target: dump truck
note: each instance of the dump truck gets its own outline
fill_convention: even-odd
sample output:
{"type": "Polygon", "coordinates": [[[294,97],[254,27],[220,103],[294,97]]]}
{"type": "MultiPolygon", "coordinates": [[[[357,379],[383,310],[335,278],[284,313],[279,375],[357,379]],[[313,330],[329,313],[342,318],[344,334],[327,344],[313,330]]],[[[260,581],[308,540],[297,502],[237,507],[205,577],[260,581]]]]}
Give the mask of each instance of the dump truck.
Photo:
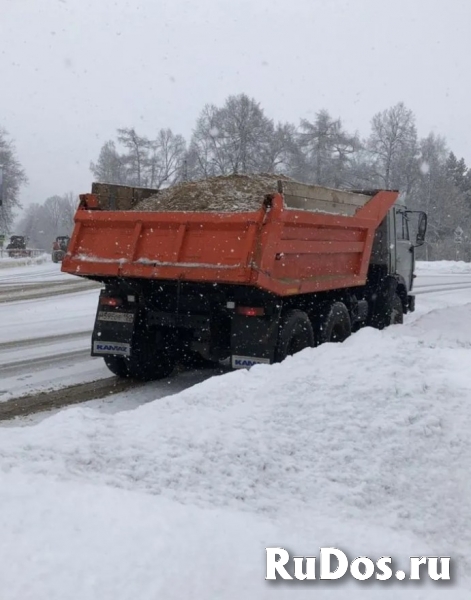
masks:
{"type": "Polygon", "coordinates": [[[32,251],[27,248],[27,239],[25,236],[15,235],[10,236],[10,241],[6,248],[7,253],[10,258],[14,258],[31,257],[32,251]]]}
{"type": "Polygon", "coordinates": [[[67,251],[68,245],[70,241],[70,236],[57,236],[52,246],[52,251],[51,256],[52,262],[57,263],[62,261],[67,251]]]}
{"type": "MultiPolygon", "coordinates": [[[[326,342],[341,342],[364,325],[380,328],[403,321],[403,315],[414,310],[414,248],[423,243],[427,221],[426,213],[407,210],[396,190],[338,190],[299,183],[285,178],[243,210],[231,208],[234,194],[222,210],[190,208],[145,209],[147,196],[160,197],[156,190],[93,184],[91,194],[82,194],[69,247],[62,263],[62,271],[102,282],[91,344],[91,355],[103,357],[108,368],[117,376],[146,380],[168,377],[178,362],[210,361],[238,368],[278,362],[299,351],[326,342]],[[417,236],[412,241],[410,228],[416,222],[417,236]]],[[[219,194],[224,196],[224,180],[217,185],[219,194]]]]}

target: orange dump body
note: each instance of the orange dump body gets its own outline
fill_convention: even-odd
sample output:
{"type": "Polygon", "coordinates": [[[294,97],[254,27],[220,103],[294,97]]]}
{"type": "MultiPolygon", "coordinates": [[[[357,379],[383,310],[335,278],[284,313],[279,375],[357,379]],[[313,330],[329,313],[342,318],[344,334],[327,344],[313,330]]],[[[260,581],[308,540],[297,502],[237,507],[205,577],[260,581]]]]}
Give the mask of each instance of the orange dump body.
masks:
{"type": "Polygon", "coordinates": [[[75,214],[75,226],[67,254],[62,263],[62,271],[81,276],[99,279],[119,278],[137,278],[235,284],[254,286],[282,296],[365,285],[375,231],[397,198],[397,192],[381,191],[365,199],[365,204],[355,207],[354,214],[331,214],[289,207],[282,193],[274,194],[269,206],[262,206],[258,211],[237,213],[104,211],[90,208],[98,203],[91,194],[81,196],[83,205],[75,214]]]}

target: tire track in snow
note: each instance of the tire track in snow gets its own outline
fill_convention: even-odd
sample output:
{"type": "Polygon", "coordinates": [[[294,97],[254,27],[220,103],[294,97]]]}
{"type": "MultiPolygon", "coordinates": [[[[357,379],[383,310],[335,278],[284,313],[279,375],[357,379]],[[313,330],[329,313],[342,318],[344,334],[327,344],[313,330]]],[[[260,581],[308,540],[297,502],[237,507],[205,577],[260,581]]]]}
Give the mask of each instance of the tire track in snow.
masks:
{"type": "Polygon", "coordinates": [[[101,288],[101,284],[87,280],[81,281],[66,281],[62,282],[46,283],[36,283],[24,286],[13,286],[4,288],[0,288],[0,303],[15,303],[27,300],[32,300],[67,294],[70,294],[82,291],[101,288]]]}
{"type": "Polygon", "coordinates": [[[27,395],[0,403],[0,421],[3,421],[36,413],[65,407],[71,405],[99,399],[125,391],[134,388],[141,387],[146,384],[142,382],[114,377],[106,379],[74,385],[51,391],[45,391],[38,393],[27,395]]]}
{"type": "Polygon", "coordinates": [[[469,283],[464,283],[460,285],[450,284],[452,285],[442,284],[433,284],[421,286],[415,286],[412,293],[416,295],[430,294],[437,293],[450,293],[455,291],[467,289],[471,289],[471,282],[469,283]]]}
{"type": "Polygon", "coordinates": [[[45,336],[30,339],[0,343],[0,351],[31,347],[37,347],[71,340],[82,337],[89,336],[93,333],[89,330],[83,330],[83,331],[45,336]]]}
{"type": "Polygon", "coordinates": [[[90,356],[90,349],[86,350],[75,350],[67,351],[52,355],[14,361],[0,365],[0,377],[9,377],[17,375],[21,375],[21,371],[24,370],[30,371],[35,370],[39,367],[56,367],[62,360],[85,359],[90,356]]]}

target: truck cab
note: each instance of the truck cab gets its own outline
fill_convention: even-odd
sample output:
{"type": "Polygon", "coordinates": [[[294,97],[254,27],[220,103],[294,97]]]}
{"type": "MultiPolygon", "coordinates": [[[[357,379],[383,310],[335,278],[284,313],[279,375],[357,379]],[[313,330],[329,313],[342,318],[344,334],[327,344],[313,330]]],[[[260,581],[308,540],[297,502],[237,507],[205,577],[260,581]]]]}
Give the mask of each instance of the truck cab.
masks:
{"type": "MultiPolygon", "coordinates": [[[[425,212],[408,210],[405,201],[405,196],[401,194],[377,229],[375,235],[370,266],[369,279],[372,285],[376,287],[380,285],[387,295],[387,289],[393,289],[402,302],[402,314],[413,311],[415,307],[415,298],[412,293],[415,265],[415,249],[424,243],[427,224],[427,216],[425,212]]],[[[387,319],[388,311],[381,307],[377,312],[387,319]]],[[[395,302],[390,298],[384,300],[384,304],[392,306],[395,302]]],[[[382,323],[375,324],[382,328],[382,323]]]]}

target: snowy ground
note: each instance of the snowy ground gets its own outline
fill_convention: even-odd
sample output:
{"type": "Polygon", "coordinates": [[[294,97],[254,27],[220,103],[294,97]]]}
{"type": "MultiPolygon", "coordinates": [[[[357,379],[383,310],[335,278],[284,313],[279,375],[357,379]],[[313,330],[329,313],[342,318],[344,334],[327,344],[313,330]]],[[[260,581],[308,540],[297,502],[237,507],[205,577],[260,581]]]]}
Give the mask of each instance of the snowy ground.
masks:
{"type": "Polygon", "coordinates": [[[78,383],[110,377],[101,360],[95,360],[90,357],[90,336],[95,316],[99,288],[74,291],[79,286],[88,285],[84,280],[60,272],[60,264],[48,263],[8,268],[0,270],[0,402],[36,391],[55,389],[78,383]],[[35,294],[35,299],[18,300],[27,294],[35,294]]]}
{"type": "Polygon", "coordinates": [[[13,268],[23,266],[37,265],[49,262],[51,261],[50,254],[44,253],[34,257],[16,258],[12,258],[8,257],[5,250],[2,252],[0,252],[0,269],[7,268],[13,268]]]}
{"type": "MultiPolygon", "coordinates": [[[[31,426],[2,428],[0,438],[0,600],[59,599],[224,599],[307,598],[335,599],[392,598],[469,598],[471,496],[471,444],[469,440],[471,388],[471,269],[452,264],[449,269],[419,265],[417,283],[417,310],[403,325],[380,332],[365,328],[341,345],[327,345],[305,351],[279,365],[263,366],[210,378],[194,386],[193,374],[176,377],[182,391],[170,397],[154,387],[156,401],[149,402],[149,388],[127,393],[134,409],[130,412],[122,396],[59,412],[31,426]],[[298,555],[318,555],[320,546],[336,546],[354,557],[392,555],[400,568],[407,568],[406,557],[426,554],[452,557],[454,581],[451,585],[371,582],[367,584],[354,581],[271,584],[265,582],[265,546],[283,546],[298,555]]],[[[42,324],[48,311],[37,307],[30,323],[42,324]]],[[[7,304],[10,319],[14,319],[15,308],[7,304]]]]}

